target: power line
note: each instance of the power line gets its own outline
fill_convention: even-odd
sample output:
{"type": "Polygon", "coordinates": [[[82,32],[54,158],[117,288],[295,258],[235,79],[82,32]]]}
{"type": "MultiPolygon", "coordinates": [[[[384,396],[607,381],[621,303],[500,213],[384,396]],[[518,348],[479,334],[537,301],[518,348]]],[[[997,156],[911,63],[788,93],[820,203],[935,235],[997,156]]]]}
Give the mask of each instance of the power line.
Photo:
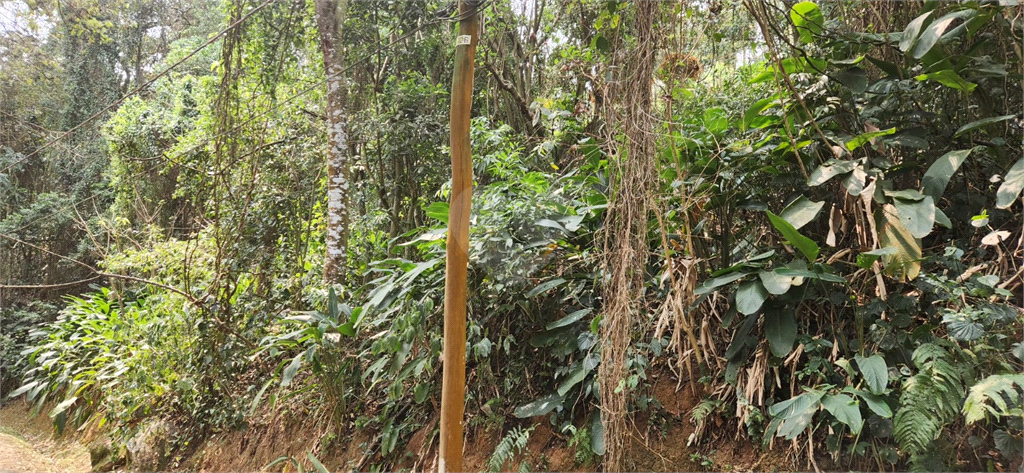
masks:
{"type": "Polygon", "coordinates": [[[211,37],[207,41],[184,57],[144,83],[127,93],[125,95],[96,112],[77,125],[6,167],[2,173],[6,173],[19,164],[27,160],[62,140],[120,104],[131,96],[146,88],[197,54],[256,13],[275,0],[266,0],[261,4],[254,8],[223,30],[211,37]]]}

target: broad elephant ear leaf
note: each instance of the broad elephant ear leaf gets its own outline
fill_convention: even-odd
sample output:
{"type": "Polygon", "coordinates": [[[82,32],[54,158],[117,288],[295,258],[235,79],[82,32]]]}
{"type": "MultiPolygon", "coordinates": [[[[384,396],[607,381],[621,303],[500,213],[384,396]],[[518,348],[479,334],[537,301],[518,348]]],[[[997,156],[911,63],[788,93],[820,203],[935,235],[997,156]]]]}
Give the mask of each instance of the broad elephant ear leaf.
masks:
{"type": "Polygon", "coordinates": [[[766,271],[768,270],[759,272],[758,275],[762,284],[769,293],[775,295],[781,295],[786,293],[792,285],[793,281],[793,277],[779,274],[775,271],[766,271]]]}
{"type": "Polygon", "coordinates": [[[817,186],[823,184],[835,176],[847,173],[853,170],[856,163],[853,161],[831,159],[817,168],[811,173],[808,179],[808,186],[817,186]]]}
{"type": "Polygon", "coordinates": [[[773,313],[765,312],[765,330],[771,351],[776,357],[783,358],[790,353],[797,338],[797,325],[795,319],[794,312],[790,309],[784,309],[773,313]]]}
{"type": "Polygon", "coordinates": [[[859,369],[867,384],[870,391],[874,394],[879,395],[884,394],[888,381],[888,369],[885,361],[881,356],[876,354],[869,357],[856,356],[855,359],[859,369]]]}
{"type": "Polygon", "coordinates": [[[855,400],[846,394],[836,394],[827,396],[822,399],[822,406],[838,420],[850,427],[851,434],[857,435],[860,431],[863,425],[863,420],[861,416],[860,410],[855,400]]]}
{"type": "Polygon", "coordinates": [[[740,284],[736,293],[736,308],[741,314],[750,315],[757,313],[768,297],[768,293],[758,278],[750,281],[746,281],[740,284]]]}
{"type": "Polygon", "coordinates": [[[893,203],[899,215],[900,220],[913,237],[918,238],[923,238],[929,234],[934,226],[936,210],[932,196],[926,196],[922,199],[917,201],[908,199],[893,198],[893,203]]]}
{"type": "Polygon", "coordinates": [[[931,165],[922,178],[922,185],[921,192],[926,195],[931,196],[934,201],[938,202],[945,190],[951,178],[966,159],[976,148],[952,151],[945,154],[939,158],[931,165]]]}
{"type": "Polygon", "coordinates": [[[996,207],[1000,208],[1008,208],[1014,203],[1024,187],[1024,157],[1021,157],[1011,168],[1004,177],[1004,181],[997,191],[996,207]]]}
{"type": "Polygon", "coordinates": [[[802,195],[791,203],[781,212],[780,216],[791,224],[795,229],[799,229],[814,219],[825,204],[825,202],[817,202],[813,201],[802,195]]]}

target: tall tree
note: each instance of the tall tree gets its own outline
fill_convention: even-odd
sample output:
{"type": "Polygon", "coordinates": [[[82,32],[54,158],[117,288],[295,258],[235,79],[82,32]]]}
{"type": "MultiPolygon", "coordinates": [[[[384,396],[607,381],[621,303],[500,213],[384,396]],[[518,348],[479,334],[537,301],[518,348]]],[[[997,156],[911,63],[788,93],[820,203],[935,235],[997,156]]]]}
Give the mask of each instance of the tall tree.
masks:
{"type": "Polygon", "coordinates": [[[348,226],[349,222],[348,207],[350,186],[348,173],[347,138],[345,103],[347,98],[341,48],[341,28],[348,8],[348,0],[315,0],[315,15],[321,41],[327,88],[327,112],[328,148],[327,157],[328,179],[328,194],[326,252],[324,270],[324,279],[329,282],[342,282],[344,278],[348,248],[348,226]]]}
{"type": "Polygon", "coordinates": [[[462,457],[463,420],[465,399],[466,325],[467,283],[470,215],[473,178],[470,136],[470,119],[473,89],[474,57],[478,36],[477,0],[459,0],[459,33],[457,37],[450,110],[450,139],[452,170],[452,184],[447,249],[444,313],[444,338],[442,400],[440,420],[440,447],[439,472],[463,472],[462,457]]]}

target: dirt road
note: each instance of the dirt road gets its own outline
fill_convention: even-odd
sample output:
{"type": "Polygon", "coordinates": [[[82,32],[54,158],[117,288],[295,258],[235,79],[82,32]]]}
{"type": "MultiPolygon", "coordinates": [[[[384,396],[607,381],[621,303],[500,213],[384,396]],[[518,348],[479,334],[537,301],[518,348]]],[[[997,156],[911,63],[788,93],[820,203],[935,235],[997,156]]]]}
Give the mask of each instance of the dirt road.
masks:
{"type": "Polygon", "coordinates": [[[0,472],[21,473],[85,473],[91,470],[88,450],[75,439],[69,438],[56,439],[52,437],[48,418],[44,413],[32,418],[28,405],[14,400],[0,409],[0,472]]]}

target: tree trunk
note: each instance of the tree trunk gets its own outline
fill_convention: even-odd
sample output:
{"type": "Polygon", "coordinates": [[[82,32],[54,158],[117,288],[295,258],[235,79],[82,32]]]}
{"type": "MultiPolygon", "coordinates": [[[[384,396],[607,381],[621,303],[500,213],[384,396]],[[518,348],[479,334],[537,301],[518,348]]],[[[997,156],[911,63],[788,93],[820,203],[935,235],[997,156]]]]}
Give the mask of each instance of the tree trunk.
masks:
{"type": "Polygon", "coordinates": [[[618,119],[625,131],[627,152],[624,157],[615,161],[616,188],[609,205],[604,241],[605,252],[604,271],[611,276],[603,291],[604,315],[601,329],[602,343],[599,376],[602,420],[606,439],[605,472],[623,471],[623,456],[628,436],[627,410],[630,387],[622,385],[627,378],[626,359],[634,325],[633,319],[643,310],[645,271],[649,257],[647,225],[653,190],[657,188],[657,173],[655,169],[654,123],[651,111],[651,91],[656,48],[653,21],[660,2],[638,1],[633,4],[637,9],[634,26],[637,45],[630,57],[626,78],[617,78],[617,84],[629,84],[623,94],[616,88],[609,91],[609,97],[622,97],[625,113],[618,119]]]}
{"type": "Polygon", "coordinates": [[[346,119],[344,111],[346,100],[345,78],[343,74],[344,66],[340,49],[341,44],[341,27],[346,13],[348,0],[315,0],[315,15],[321,41],[327,88],[327,124],[328,144],[327,161],[328,177],[327,190],[328,194],[326,251],[324,269],[324,278],[327,283],[344,282],[347,263],[349,213],[348,208],[350,187],[348,169],[346,119]]]}
{"type": "Polygon", "coordinates": [[[452,184],[447,245],[446,275],[444,309],[444,336],[442,402],[440,418],[440,451],[438,472],[442,473],[463,471],[462,457],[465,392],[467,274],[469,229],[472,189],[472,171],[470,132],[470,118],[473,88],[474,56],[478,33],[477,1],[459,0],[460,23],[456,46],[450,115],[450,139],[452,170],[452,184]]]}

